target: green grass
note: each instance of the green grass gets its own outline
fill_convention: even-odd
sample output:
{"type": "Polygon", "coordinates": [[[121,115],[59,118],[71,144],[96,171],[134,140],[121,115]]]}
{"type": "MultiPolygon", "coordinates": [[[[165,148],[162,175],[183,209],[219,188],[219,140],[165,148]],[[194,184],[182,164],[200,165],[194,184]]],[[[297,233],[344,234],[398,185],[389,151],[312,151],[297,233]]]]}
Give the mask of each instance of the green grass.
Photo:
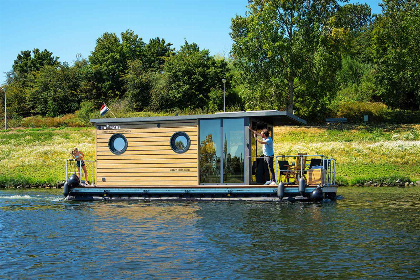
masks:
{"type": "MultiPolygon", "coordinates": [[[[362,185],[366,182],[370,181],[378,183],[391,183],[400,180],[408,180],[415,181],[420,180],[420,125],[360,126],[345,126],[343,130],[321,127],[277,127],[274,132],[274,146],[276,155],[287,154],[296,154],[302,152],[309,154],[321,154],[337,159],[337,180],[344,185],[362,185]]],[[[95,130],[91,128],[82,128],[64,127],[62,128],[43,128],[15,129],[0,132],[0,187],[33,186],[54,186],[61,182],[65,179],[65,160],[70,158],[69,151],[76,146],[86,155],[86,160],[95,160],[95,130]]]]}
{"type": "Polygon", "coordinates": [[[94,160],[95,153],[94,142],[94,129],[90,128],[39,128],[35,129],[15,129],[0,133],[0,187],[17,186],[23,186],[27,187],[38,186],[54,186],[65,180],[66,176],[65,171],[65,160],[71,157],[69,153],[72,148],[77,147],[84,152],[87,160],[94,160]]]}
{"type": "Polygon", "coordinates": [[[275,150],[276,154],[295,154],[299,153],[320,154],[335,158],[337,162],[337,178],[340,183],[347,185],[359,185],[369,181],[380,184],[391,183],[397,181],[415,181],[420,180],[420,125],[390,125],[388,126],[345,126],[343,130],[320,127],[280,127],[275,129],[274,134],[275,150]]]}

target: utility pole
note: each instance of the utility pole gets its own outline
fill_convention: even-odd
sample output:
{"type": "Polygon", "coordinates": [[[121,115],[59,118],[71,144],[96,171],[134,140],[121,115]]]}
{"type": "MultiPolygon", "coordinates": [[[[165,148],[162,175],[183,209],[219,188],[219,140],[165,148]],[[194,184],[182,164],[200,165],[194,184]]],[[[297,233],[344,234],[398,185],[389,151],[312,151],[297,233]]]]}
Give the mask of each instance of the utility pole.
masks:
{"type": "Polygon", "coordinates": [[[222,80],[224,87],[224,112],[226,112],[226,111],[225,108],[226,110],[225,101],[225,87],[226,79],[222,79],[222,80]]]}
{"type": "Polygon", "coordinates": [[[4,116],[5,126],[5,130],[7,130],[7,115],[6,100],[6,87],[3,87],[4,95],[4,116]]]}

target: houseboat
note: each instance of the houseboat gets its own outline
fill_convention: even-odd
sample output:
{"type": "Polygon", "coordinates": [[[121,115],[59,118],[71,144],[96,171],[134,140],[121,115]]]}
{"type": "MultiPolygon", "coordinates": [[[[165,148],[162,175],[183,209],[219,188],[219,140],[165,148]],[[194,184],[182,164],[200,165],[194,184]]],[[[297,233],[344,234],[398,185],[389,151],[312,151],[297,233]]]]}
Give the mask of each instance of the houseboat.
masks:
{"type": "Polygon", "coordinates": [[[258,132],[267,129],[275,142],[272,129],[276,126],[306,124],[305,120],[285,111],[260,111],[231,112],[201,115],[123,118],[104,118],[91,120],[96,130],[96,161],[85,162],[92,174],[92,182],[81,181],[74,161],[70,160],[66,161],[67,178],[63,189],[65,197],[70,200],[172,200],[216,200],[289,201],[299,200],[316,201],[335,198],[337,190],[335,179],[335,160],[322,155],[310,155],[303,153],[292,155],[275,155],[274,160],[276,179],[270,184],[266,184],[270,176],[262,155],[262,145],[255,139],[251,129],[258,132]]]}

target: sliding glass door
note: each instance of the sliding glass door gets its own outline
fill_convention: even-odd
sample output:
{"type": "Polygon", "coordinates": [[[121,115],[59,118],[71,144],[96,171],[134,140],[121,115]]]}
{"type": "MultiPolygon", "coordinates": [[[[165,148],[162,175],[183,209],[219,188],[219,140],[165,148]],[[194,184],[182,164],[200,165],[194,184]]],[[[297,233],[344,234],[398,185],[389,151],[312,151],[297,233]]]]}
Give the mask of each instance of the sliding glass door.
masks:
{"type": "Polygon", "coordinates": [[[200,184],[206,184],[204,183],[212,184],[216,184],[221,183],[221,169],[222,147],[221,134],[222,136],[221,123],[221,119],[215,119],[213,120],[201,120],[199,125],[200,131],[200,152],[199,150],[200,158],[199,162],[200,174],[200,184]]]}
{"type": "Polygon", "coordinates": [[[233,183],[237,184],[244,183],[244,119],[223,119],[223,183],[233,183]]]}
{"type": "Polygon", "coordinates": [[[222,119],[200,120],[200,151],[199,155],[200,159],[200,184],[244,184],[244,179],[245,137],[244,118],[238,118],[236,119],[222,119]]]}

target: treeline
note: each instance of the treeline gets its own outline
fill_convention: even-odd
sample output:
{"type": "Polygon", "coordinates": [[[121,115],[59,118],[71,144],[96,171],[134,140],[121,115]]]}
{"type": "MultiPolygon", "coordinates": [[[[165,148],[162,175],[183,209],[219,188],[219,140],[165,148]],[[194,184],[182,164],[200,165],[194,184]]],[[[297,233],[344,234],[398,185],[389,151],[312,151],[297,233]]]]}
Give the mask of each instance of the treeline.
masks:
{"type": "Polygon", "coordinates": [[[59,62],[59,58],[47,50],[22,51],[14,62],[13,69],[9,76],[7,88],[8,106],[11,113],[24,117],[38,115],[53,117],[69,113],[73,113],[86,103],[93,107],[99,108],[102,102],[124,102],[131,110],[140,111],[144,110],[159,111],[175,108],[200,108],[217,109],[222,91],[222,79],[230,76],[230,70],[228,64],[224,59],[217,59],[209,54],[209,50],[200,50],[197,44],[186,42],[177,52],[173,49],[171,44],[160,38],[151,39],[147,44],[131,30],[127,30],[119,37],[113,33],[105,33],[97,41],[95,49],[87,59],[78,58],[72,66],[59,62]]]}
{"type": "Polygon", "coordinates": [[[213,112],[223,110],[223,95],[225,86],[227,107],[237,110],[273,109],[293,111],[298,115],[311,121],[320,121],[329,116],[343,116],[355,121],[361,120],[360,115],[367,114],[381,121],[403,115],[410,121],[418,122],[420,103],[420,10],[418,1],[385,0],[382,5],[382,15],[372,15],[369,5],[354,4],[338,5],[339,1],[334,0],[316,1],[278,1],[257,0],[249,2],[247,16],[232,18],[231,35],[234,42],[230,58],[211,56],[209,50],[201,50],[196,43],[186,42],[176,51],[170,43],[158,37],[146,42],[131,30],[123,31],[120,36],[114,33],[105,33],[97,40],[95,48],[87,59],[79,56],[73,64],[63,63],[48,50],[22,51],[17,57],[9,73],[6,87],[8,115],[16,119],[36,115],[55,117],[81,110],[88,112],[97,111],[102,103],[119,105],[119,110],[164,112],[170,110],[213,112]]]}

